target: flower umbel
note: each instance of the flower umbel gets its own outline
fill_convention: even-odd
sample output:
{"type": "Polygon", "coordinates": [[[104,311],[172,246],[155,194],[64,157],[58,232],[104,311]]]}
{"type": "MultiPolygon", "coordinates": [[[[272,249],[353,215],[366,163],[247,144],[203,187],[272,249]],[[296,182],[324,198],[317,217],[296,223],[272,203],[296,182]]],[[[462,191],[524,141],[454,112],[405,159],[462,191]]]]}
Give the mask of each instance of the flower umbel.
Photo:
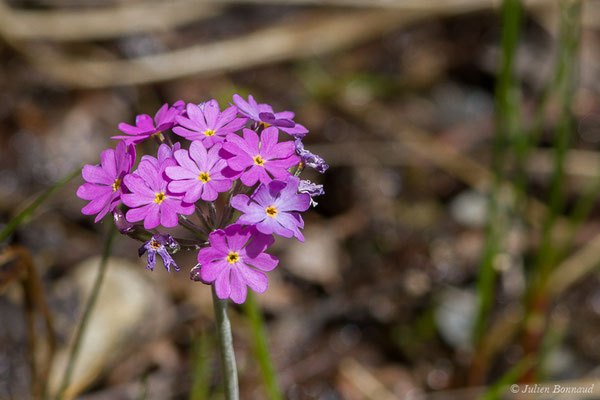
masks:
{"type": "Polygon", "coordinates": [[[277,260],[263,252],[273,241],[273,234],[304,241],[302,212],[317,204],[312,198],[323,194],[323,186],[298,179],[306,165],[324,173],[328,166],[322,158],[305,149],[302,140],[309,130],[294,121],[295,115],[292,111],[275,112],[269,104],[258,103],[251,94],[246,99],[236,94],[231,105],[222,110],[215,99],[196,104],[177,101],[171,106],[164,104],[153,117],[145,114],[137,115],[135,125],[118,124],[122,134],[112,137],[120,140],[115,149],[108,149],[102,153],[100,166],[86,165],[81,172],[86,182],[77,190],[77,196],[90,202],[81,210],[85,214],[94,215],[97,222],[110,211],[120,233],[143,243],[139,255],[147,253],[149,270],[154,268],[157,253],[162,259],[167,270],[178,267],[171,256],[176,250],[198,251],[199,265],[192,270],[192,279],[214,284],[215,294],[222,299],[229,298],[238,303],[245,301],[248,286],[261,294],[267,287],[266,272],[276,267],[277,260]],[[143,155],[136,169],[136,146],[148,139],[158,144],[156,153],[143,155]],[[172,237],[156,230],[162,228],[177,228],[180,224],[191,237],[172,237]]]}

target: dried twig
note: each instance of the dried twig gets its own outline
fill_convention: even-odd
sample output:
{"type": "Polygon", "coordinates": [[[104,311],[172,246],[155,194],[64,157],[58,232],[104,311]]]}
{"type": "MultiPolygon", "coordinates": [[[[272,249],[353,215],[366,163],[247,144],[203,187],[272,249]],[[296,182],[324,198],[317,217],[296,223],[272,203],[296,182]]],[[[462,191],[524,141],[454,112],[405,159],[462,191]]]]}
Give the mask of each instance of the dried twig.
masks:
{"type": "Polygon", "coordinates": [[[17,272],[10,276],[20,277],[24,293],[25,305],[25,316],[28,335],[28,359],[31,376],[31,394],[34,399],[42,398],[46,388],[50,367],[56,348],[56,339],[52,316],[46,301],[42,286],[30,253],[27,249],[19,246],[13,246],[0,254],[0,265],[7,263],[14,263],[12,270],[17,272]],[[35,316],[36,308],[40,311],[45,322],[48,347],[43,365],[38,367],[36,354],[37,350],[37,339],[38,334],[35,328],[35,316]]]}
{"type": "Polygon", "coordinates": [[[167,2],[143,2],[104,8],[61,10],[40,11],[20,10],[9,7],[4,2],[0,0],[0,34],[13,40],[27,40],[36,39],[70,41],[80,41],[115,38],[121,36],[152,31],[164,30],[183,25],[204,17],[213,16],[219,12],[220,7],[215,5],[206,5],[199,6],[197,1],[191,0],[172,0],[167,2]]]}
{"type": "Polygon", "coordinates": [[[280,61],[317,55],[345,48],[379,35],[406,20],[408,15],[378,11],[348,12],[340,14],[322,13],[309,13],[299,18],[240,37],[186,48],[156,55],[144,56],[136,59],[112,61],[102,60],[74,59],[59,55],[54,51],[40,48],[25,53],[31,61],[53,77],[67,84],[79,87],[100,87],[129,84],[137,84],[160,81],[198,74],[220,73],[280,61]]]}

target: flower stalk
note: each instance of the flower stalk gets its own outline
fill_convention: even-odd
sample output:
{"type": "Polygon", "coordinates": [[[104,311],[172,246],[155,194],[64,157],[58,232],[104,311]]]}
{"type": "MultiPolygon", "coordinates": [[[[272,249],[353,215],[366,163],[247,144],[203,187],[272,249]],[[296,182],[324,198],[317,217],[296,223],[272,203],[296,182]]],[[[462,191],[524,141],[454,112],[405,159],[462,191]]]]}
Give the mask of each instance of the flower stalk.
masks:
{"type": "Polygon", "coordinates": [[[212,284],[212,290],[213,304],[219,344],[221,355],[222,369],[225,393],[226,400],[239,400],[239,388],[237,370],[232,335],[231,326],[227,312],[227,299],[219,299],[216,294],[215,286],[212,284]]]}

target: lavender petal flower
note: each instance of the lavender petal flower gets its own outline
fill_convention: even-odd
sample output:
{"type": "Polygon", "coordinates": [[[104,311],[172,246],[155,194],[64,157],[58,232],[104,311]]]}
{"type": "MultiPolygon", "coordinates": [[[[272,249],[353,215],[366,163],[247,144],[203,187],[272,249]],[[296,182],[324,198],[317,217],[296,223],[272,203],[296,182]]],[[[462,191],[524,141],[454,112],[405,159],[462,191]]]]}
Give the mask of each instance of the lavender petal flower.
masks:
{"type": "Polygon", "coordinates": [[[315,169],[320,173],[324,173],[329,167],[325,162],[325,160],[319,156],[305,149],[301,139],[295,139],[296,152],[300,157],[303,163],[307,166],[315,169]]]}
{"type": "Polygon", "coordinates": [[[252,95],[248,95],[248,102],[236,93],[233,97],[233,101],[238,108],[240,113],[251,120],[262,124],[266,127],[270,126],[274,126],[291,135],[298,135],[302,138],[308,131],[301,125],[297,124],[293,121],[294,113],[290,111],[285,111],[276,113],[270,105],[266,104],[258,104],[252,95]]]}
{"type": "Polygon", "coordinates": [[[284,181],[280,180],[274,180],[265,185],[261,185],[251,197],[241,194],[234,196],[231,200],[231,206],[243,213],[236,222],[243,225],[254,225],[259,232],[266,234],[275,234],[288,238],[294,236],[303,243],[305,239],[299,229],[304,227],[304,223],[299,213],[307,210],[310,205],[310,196],[306,193],[298,194],[299,178],[291,176],[284,181]]]}
{"type": "Polygon", "coordinates": [[[173,180],[168,185],[169,190],[176,193],[184,193],[183,201],[190,203],[194,203],[200,199],[207,201],[213,201],[217,199],[218,193],[228,191],[232,186],[232,180],[222,175],[222,171],[227,165],[226,161],[219,156],[219,152],[221,148],[220,143],[214,146],[207,151],[201,141],[193,141],[189,150],[180,150],[176,151],[174,156],[178,163],[177,166],[168,166],[165,171],[168,177],[173,180]]]}
{"type": "Polygon", "coordinates": [[[153,271],[156,261],[156,253],[162,258],[164,265],[168,272],[170,272],[171,264],[177,272],[179,268],[171,256],[169,252],[174,253],[179,250],[179,245],[169,234],[155,234],[150,240],[146,242],[140,247],[138,252],[140,257],[147,251],[148,264],[146,268],[153,271]]]}
{"type": "Polygon", "coordinates": [[[207,149],[217,143],[223,142],[226,135],[236,132],[244,126],[246,122],[246,118],[237,118],[238,111],[237,107],[232,106],[221,112],[217,101],[213,99],[205,103],[197,105],[191,103],[186,106],[187,116],[181,116],[177,117],[177,121],[181,126],[176,127],[172,130],[177,134],[190,140],[200,140],[207,149]]]}
{"type": "Polygon", "coordinates": [[[243,138],[235,134],[228,135],[227,140],[223,145],[222,157],[226,159],[230,170],[225,170],[224,174],[233,178],[239,177],[244,185],[252,186],[258,181],[265,184],[274,179],[284,179],[292,174],[286,169],[299,163],[300,158],[294,154],[294,145],[291,141],[283,142],[278,142],[279,131],[273,127],[268,127],[261,132],[260,137],[251,129],[243,129],[243,138]]]}

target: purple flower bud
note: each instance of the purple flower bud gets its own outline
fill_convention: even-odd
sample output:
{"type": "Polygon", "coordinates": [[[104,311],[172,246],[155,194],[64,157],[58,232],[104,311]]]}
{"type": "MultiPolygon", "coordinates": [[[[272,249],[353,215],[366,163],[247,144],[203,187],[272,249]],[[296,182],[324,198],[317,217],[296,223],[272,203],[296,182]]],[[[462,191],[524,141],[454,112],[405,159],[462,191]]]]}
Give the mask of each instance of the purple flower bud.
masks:
{"type": "Polygon", "coordinates": [[[126,234],[133,230],[134,225],[126,220],[125,216],[121,210],[116,208],[113,212],[113,218],[115,225],[121,234],[126,234]]]}

